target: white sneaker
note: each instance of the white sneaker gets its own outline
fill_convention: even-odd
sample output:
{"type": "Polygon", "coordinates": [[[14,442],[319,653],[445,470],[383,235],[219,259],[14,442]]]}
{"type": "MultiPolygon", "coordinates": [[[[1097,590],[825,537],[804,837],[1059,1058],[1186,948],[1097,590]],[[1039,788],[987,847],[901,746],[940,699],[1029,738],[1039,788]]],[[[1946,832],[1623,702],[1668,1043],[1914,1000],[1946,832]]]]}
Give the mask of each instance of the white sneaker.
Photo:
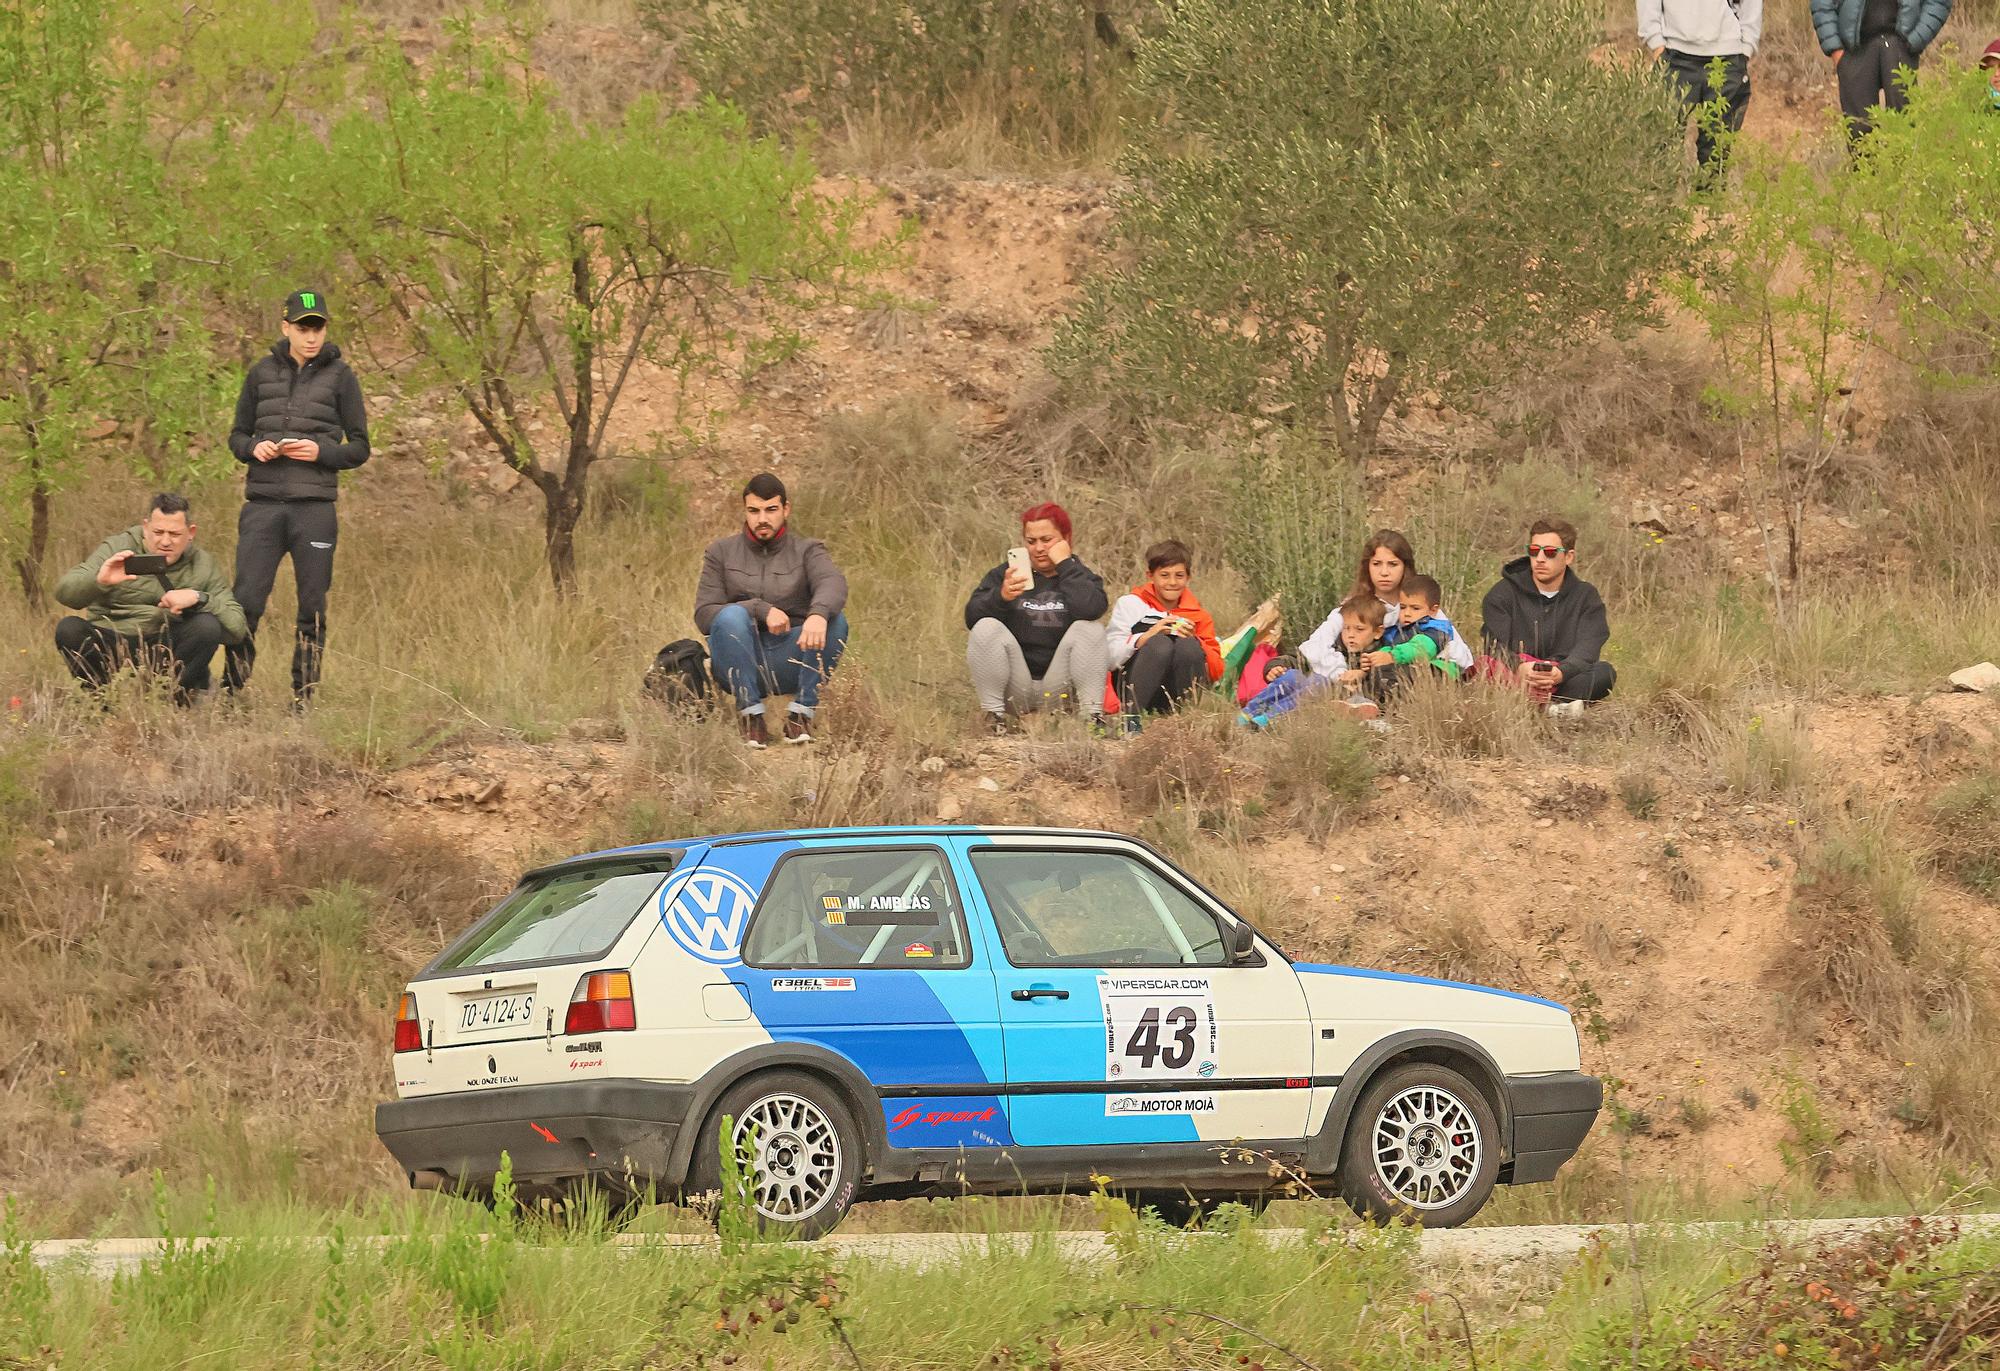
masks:
{"type": "Polygon", "coordinates": [[[1565,721],[1579,721],[1584,715],[1584,702],[1580,700],[1555,701],[1549,705],[1546,712],[1550,718],[1565,721]]]}

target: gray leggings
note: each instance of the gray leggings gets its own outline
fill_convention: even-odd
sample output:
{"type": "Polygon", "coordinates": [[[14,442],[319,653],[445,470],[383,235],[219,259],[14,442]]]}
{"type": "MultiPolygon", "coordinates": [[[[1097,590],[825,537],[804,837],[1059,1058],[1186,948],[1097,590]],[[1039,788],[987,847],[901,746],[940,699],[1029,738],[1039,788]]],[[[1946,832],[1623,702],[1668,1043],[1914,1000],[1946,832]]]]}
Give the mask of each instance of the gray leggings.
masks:
{"type": "Polygon", "coordinates": [[[989,617],[976,622],[969,635],[967,659],[979,705],[986,713],[1031,712],[1047,707],[1065,707],[1091,716],[1102,712],[1107,668],[1106,638],[1102,625],[1091,621],[1072,622],[1058,644],[1045,677],[1037,681],[1031,675],[1019,644],[1003,622],[989,617]]]}

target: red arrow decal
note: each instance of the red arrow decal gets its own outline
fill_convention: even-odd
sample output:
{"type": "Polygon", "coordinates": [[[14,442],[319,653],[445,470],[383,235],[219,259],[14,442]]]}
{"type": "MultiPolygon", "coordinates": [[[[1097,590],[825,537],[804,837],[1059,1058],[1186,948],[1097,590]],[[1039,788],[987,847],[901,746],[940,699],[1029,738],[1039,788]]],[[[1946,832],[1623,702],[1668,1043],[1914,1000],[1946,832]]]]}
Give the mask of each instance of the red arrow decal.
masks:
{"type": "Polygon", "coordinates": [[[559,1143],[559,1140],[555,1134],[538,1123],[531,1122],[530,1126],[538,1135],[551,1144],[559,1143]]]}

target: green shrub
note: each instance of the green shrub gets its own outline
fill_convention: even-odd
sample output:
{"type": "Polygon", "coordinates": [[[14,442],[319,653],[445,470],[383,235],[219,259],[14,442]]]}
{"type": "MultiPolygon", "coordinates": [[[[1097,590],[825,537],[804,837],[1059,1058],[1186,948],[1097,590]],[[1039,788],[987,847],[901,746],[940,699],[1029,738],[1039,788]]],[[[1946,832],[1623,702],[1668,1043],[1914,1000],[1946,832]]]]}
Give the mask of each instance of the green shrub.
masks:
{"type": "Polygon", "coordinates": [[[1552,0],[1527,24],[1505,0],[1410,0],[1398,5],[1253,0],[1179,0],[1137,56],[1139,98],[1170,110],[1172,118],[1137,128],[1118,202],[1115,263],[1096,276],[1051,354],[1058,373],[1146,409],[1181,415],[1220,411],[1327,433],[1353,455],[1374,451],[1384,416],[1419,393],[1470,405],[1488,380],[1568,348],[1593,331],[1638,323],[1652,313],[1651,278],[1688,254],[1690,214],[1683,198],[1682,120],[1658,75],[1638,64],[1599,61],[1604,12],[1596,0],[1552,0]]]}

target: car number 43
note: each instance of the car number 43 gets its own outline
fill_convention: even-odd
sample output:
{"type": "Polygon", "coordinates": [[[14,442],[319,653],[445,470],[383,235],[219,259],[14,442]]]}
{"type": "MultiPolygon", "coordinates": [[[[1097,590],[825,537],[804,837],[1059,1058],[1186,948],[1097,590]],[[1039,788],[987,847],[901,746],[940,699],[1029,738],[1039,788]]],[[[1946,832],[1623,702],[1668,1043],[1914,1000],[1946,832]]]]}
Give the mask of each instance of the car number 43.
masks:
{"type": "Polygon", "coordinates": [[[508,995],[485,998],[467,1003],[462,1007],[461,1031],[467,1030],[502,1027],[528,1022],[532,1018],[534,1003],[534,993],[508,995]]]}
{"type": "Polygon", "coordinates": [[[1219,1034],[1211,983],[1206,976],[1168,975],[1099,976],[1100,1003],[1105,1019],[1106,1079],[1160,1078],[1214,1075],[1217,1069],[1219,1034]]]}

